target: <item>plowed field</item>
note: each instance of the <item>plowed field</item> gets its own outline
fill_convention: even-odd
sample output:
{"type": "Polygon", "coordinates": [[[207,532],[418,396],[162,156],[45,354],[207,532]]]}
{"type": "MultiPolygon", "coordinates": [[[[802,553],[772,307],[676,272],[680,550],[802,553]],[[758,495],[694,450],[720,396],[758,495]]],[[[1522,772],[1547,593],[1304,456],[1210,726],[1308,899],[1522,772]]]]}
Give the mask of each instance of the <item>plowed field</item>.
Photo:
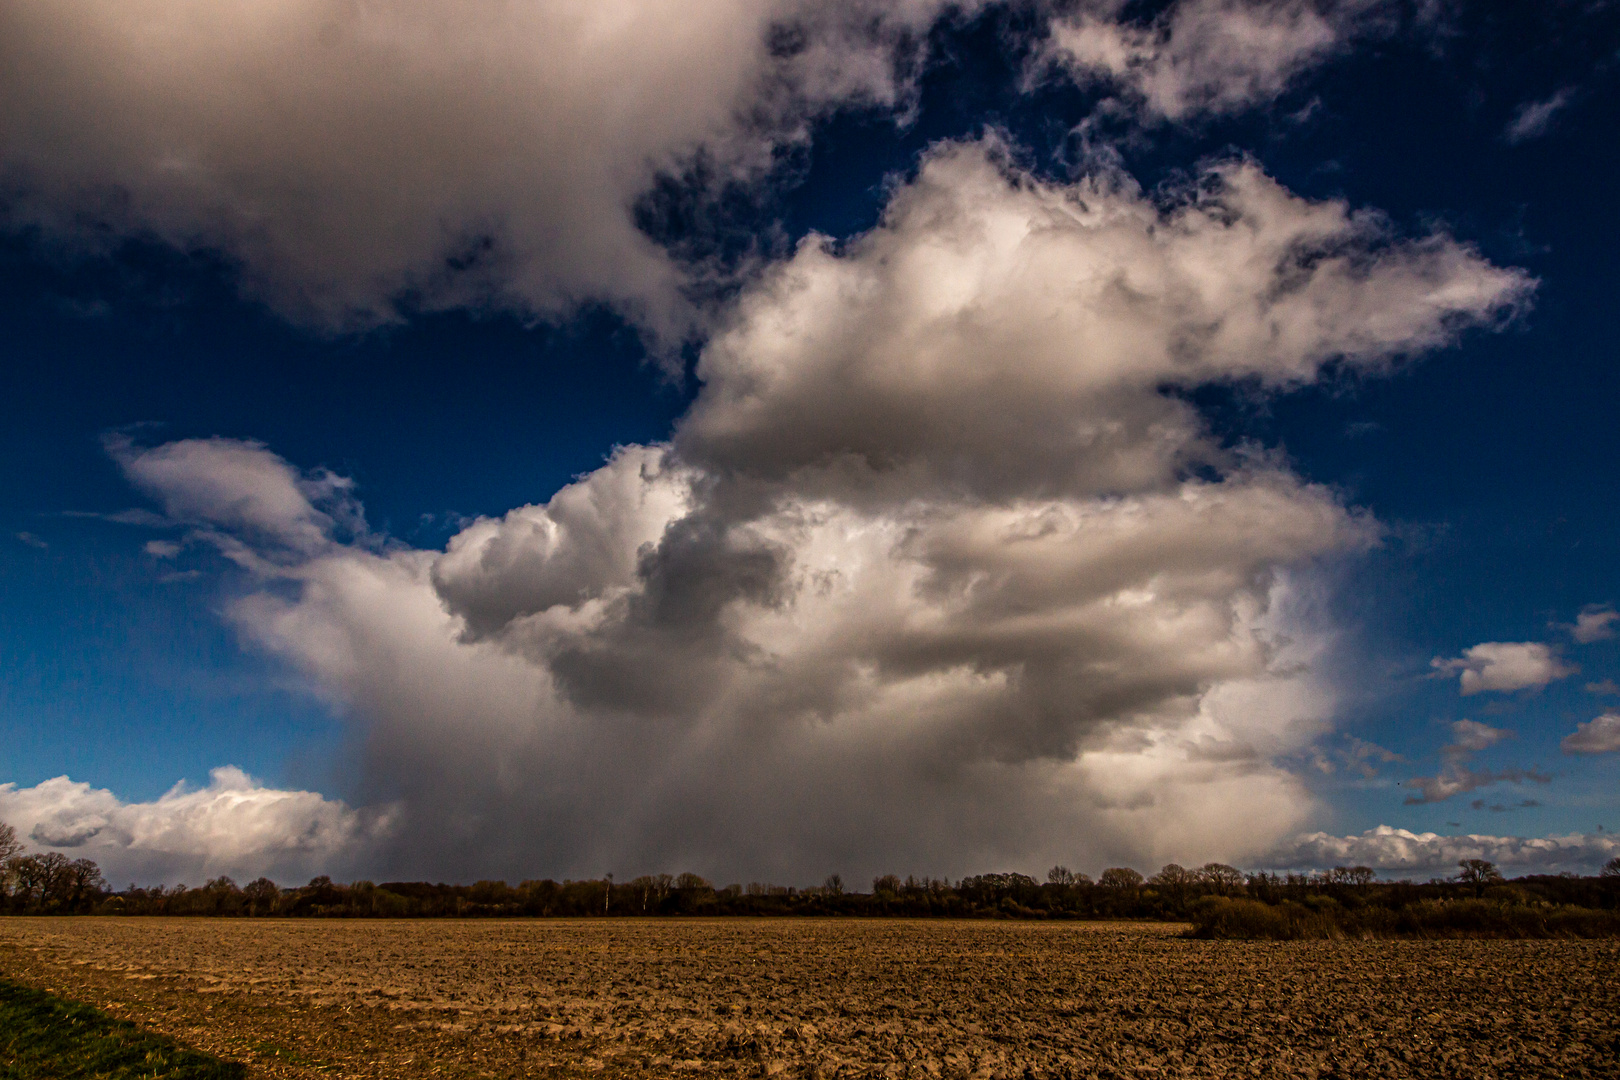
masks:
{"type": "Polygon", "coordinates": [[[1275,1076],[1616,1077],[1620,1069],[1620,941],[1204,943],[1179,939],[1173,926],[1130,924],[814,920],[370,922],[0,918],[0,974],[79,998],[210,1051],[249,1062],[259,1077],[661,1076],[904,1077],[1275,1076]]]}

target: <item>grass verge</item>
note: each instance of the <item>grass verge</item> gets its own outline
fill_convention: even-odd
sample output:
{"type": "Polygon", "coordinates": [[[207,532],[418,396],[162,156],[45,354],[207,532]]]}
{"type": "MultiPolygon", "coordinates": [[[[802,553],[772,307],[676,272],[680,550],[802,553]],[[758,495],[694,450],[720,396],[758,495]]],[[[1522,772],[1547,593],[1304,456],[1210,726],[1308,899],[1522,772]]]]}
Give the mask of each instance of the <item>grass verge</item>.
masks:
{"type": "Polygon", "coordinates": [[[241,1080],[246,1070],[241,1063],[225,1061],[185,1047],[171,1038],[151,1033],[93,1008],[0,978],[0,1080],[241,1080]]]}

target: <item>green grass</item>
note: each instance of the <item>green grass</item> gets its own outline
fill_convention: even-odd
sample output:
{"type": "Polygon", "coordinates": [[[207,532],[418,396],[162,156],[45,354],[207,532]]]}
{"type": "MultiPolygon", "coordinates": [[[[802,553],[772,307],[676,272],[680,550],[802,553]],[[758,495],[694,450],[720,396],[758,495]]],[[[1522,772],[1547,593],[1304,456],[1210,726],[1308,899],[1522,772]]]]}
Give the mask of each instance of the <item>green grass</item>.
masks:
{"type": "Polygon", "coordinates": [[[0,1080],[240,1080],[246,1074],[243,1064],[221,1060],[188,1048],[170,1038],[151,1033],[92,1008],[0,978],[0,1080]]]}

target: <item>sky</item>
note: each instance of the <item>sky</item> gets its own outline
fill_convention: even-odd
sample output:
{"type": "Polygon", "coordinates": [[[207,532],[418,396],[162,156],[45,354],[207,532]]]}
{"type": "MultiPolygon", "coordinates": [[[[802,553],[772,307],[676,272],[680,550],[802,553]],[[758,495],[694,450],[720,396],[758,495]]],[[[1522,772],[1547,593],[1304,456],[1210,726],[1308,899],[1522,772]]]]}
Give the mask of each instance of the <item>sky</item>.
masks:
{"type": "Polygon", "coordinates": [[[1420,880],[1481,856],[1513,872],[1590,872],[1620,851],[1620,359],[1611,326],[1620,234],[1620,8],[1611,3],[1330,0],[1020,3],[848,0],[210,3],[0,2],[0,816],[34,849],[94,858],[113,881],[554,878],[694,871],[720,882],[1137,866],[1371,867],[1420,880]]]}

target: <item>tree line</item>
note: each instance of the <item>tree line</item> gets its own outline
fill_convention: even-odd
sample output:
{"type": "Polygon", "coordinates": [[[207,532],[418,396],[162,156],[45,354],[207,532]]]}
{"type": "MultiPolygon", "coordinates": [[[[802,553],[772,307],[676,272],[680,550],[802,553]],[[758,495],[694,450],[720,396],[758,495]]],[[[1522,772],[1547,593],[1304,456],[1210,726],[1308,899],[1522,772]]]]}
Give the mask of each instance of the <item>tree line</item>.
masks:
{"type": "Polygon", "coordinates": [[[1298,924],[1304,911],[1319,924],[1336,912],[1399,911],[1464,901],[1603,912],[1620,921],[1620,858],[1612,859],[1597,877],[1535,876],[1506,881],[1489,862],[1468,859],[1454,876],[1421,882],[1378,880],[1370,867],[1338,867],[1317,874],[1249,872],[1215,861],[1193,870],[1171,863],[1148,877],[1126,866],[1105,869],[1097,879],[1056,865],[1043,881],[1018,873],[981,874],[955,880],[885,874],[872,880],[868,893],[850,889],[836,873],[808,888],[757,883],[717,886],[693,873],[584,880],[480,881],[470,885],[418,882],[335,882],[323,875],[302,886],[283,887],[263,877],[242,885],[223,875],[194,888],[181,885],[111,890],[93,862],[53,853],[24,854],[10,827],[0,824],[0,910],[15,914],[103,914],[241,917],[393,917],[853,916],[1060,919],[1140,919],[1190,921],[1206,936],[1311,936],[1285,933],[1257,934],[1233,912],[1255,923],[1258,909],[1285,913],[1298,924]]]}

